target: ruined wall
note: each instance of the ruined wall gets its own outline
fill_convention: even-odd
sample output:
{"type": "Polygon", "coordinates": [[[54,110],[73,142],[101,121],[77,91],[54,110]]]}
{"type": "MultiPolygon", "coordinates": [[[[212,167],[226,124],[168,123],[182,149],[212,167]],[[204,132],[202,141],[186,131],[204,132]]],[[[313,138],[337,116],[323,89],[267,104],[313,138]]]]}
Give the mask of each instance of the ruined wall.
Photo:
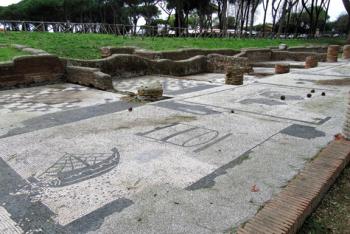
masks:
{"type": "Polygon", "coordinates": [[[101,72],[111,75],[111,76],[124,77],[140,76],[150,74],[150,69],[151,65],[150,61],[140,57],[133,55],[120,54],[116,54],[104,59],[90,60],[77,60],[71,59],[67,61],[68,65],[86,67],[97,68],[101,70],[101,72]]]}
{"type": "Polygon", "coordinates": [[[100,49],[102,58],[105,58],[114,54],[133,54],[145,58],[152,60],[166,59],[173,60],[184,60],[200,55],[206,56],[210,54],[219,54],[229,56],[233,56],[239,53],[241,51],[229,49],[216,49],[212,50],[204,49],[186,49],[170,51],[159,51],[161,52],[153,51],[137,50],[133,47],[104,47],[100,49]]]}
{"type": "Polygon", "coordinates": [[[272,53],[271,60],[274,61],[286,60],[297,61],[305,61],[307,56],[314,56],[321,62],[326,61],[327,54],[325,53],[304,52],[298,52],[280,51],[273,51],[272,53]]]}
{"type": "Polygon", "coordinates": [[[207,70],[208,72],[217,73],[226,73],[230,67],[237,66],[242,68],[246,71],[244,72],[249,72],[253,69],[252,68],[249,64],[247,58],[239,57],[225,56],[218,54],[211,54],[207,56],[207,70]]]}
{"type": "Polygon", "coordinates": [[[291,47],[287,49],[287,51],[292,52],[305,52],[322,53],[327,53],[328,46],[306,46],[308,47],[303,46],[300,46],[296,47],[291,47]]]}
{"type": "Polygon", "coordinates": [[[5,63],[0,63],[0,89],[15,87],[27,86],[37,84],[55,83],[63,79],[65,70],[64,64],[60,60],[58,57],[50,55],[38,55],[36,56],[24,56],[16,58],[11,62],[5,63]]]}
{"type": "Polygon", "coordinates": [[[184,76],[203,73],[207,72],[207,61],[205,56],[196,56],[189,59],[176,61],[171,60],[167,59],[155,60],[149,60],[152,65],[150,73],[154,74],[168,75],[179,76],[184,76]]]}
{"type": "Polygon", "coordinates": [[[133,54],[135,52],[136,48],[132,47],[102,47],[100,51],[101,51],[101,56],[102,58],[106,58],[114,54],[133,54]]]}
{"type": "Polygon", "coordinates": [[[100,69],[102,73],[106,73],[114,77],[131,77],[152,74],[172,75],[177,76],[183,76],[207,72],[207,65],[205,56],[198,56],[185,60],[176,61],[163,59],[161,60],[152,60],[133,55],[119,54],[115,54],[105,59],[91,60],[67,60],[68,65],[77,66],[96,68],[100,69]]]}
{"type": "Polygon", "coordinates": [[[82,67],[72,66],[67,66],[66,71],[65,78],[67,82],[78,84],[85,86],[92,87],[102,90],[109,90],[113,89],[112,78],[110,75],[101,72],[99,69],[95,68],[82,67]]]}
{"type": "Polygon", "coordinates": [[[271,60],[272,52],[272,50],[270,49],[253,49],[247,48],[249,49],[242,49],[242,52],[234,57],[243,57],[247,58],[249,62],[254,62],[269,61],[271,60]]]}

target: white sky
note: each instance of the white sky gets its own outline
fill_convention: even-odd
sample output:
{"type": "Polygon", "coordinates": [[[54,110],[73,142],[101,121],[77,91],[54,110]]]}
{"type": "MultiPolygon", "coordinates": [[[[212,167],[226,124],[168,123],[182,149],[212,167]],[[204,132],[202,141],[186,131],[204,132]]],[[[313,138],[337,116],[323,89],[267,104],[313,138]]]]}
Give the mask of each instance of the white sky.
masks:
{"type": "MultiPolygon", "coordinates": [[[[342,13],[345,13],[345,9],[343,5],[342,0],[331,0],[329,12],[330,18],[331,16],[331,21],[336,20],[338,16],[342,13]]],[[[5,6],[19,2],[21,0],[0,0],[0,6],[5,6]]],[[[261,13],[262,13],[262,6],[260,6],[261,9],[259,9],[258,16],[256,20],[256,23],[261,23],[263,18],[261,13]]],[[[270,18],[269,16],[267,20],[270,21],[271,16],[270,18]]],[[[272,11],[267,11],[270,12],[272,11]]]]}

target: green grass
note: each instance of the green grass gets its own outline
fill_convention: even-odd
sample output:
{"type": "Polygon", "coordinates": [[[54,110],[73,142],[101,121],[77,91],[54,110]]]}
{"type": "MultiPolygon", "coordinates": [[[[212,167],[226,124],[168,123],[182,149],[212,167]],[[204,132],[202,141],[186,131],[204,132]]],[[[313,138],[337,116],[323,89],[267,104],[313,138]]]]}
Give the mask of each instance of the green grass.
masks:
{"type": "Polygon", "coordinates": [[[3,47],[5,48],[0,48],[0,62],[7,61],[13,60],[11,59],[16,56],[25,55],[26,53],[19,51],[13,48],[3,47]]]}
{"type": "Polygon", "coordinates": [[[165,50],[172,50],[184,48],[205,48],[210,49],[225,48],[238,49],[248,47],[264,47],[275,46],[284,43],[290,46],[317,44],[327,44],[334,43],[341,44],[345,41],[338,39],[324,39],[310,40],[294,39],[282,40],[260,39],[231,39],[209,38],[146,38],[136,37],[126,38],[119,36],[96,34],[73,34],[33,32],[34,33],[22,32],[9,32],[0,35],[0,44],[21,44],[35,48],[42,49],[50,53],[55,54],[61,57],[65,57],[85,59],[91,59],[100,58],[99,48],[105,46],[134,46],[145,49],[158,51],[165,50]]]}

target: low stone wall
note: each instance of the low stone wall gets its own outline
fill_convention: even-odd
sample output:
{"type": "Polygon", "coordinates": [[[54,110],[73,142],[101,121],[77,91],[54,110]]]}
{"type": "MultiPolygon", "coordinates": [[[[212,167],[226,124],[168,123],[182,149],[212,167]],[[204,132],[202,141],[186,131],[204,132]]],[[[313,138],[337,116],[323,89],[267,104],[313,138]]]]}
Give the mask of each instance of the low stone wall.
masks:
{"type": "Polygon", "coordinates": [[[304,61],[307,56],[312,56],[316,54],[320,61],[325,61],[324,55],[327,51],[327,46],[309,46],[305,47],[299,46],[301,47],[293,47],[286,49],[274,49],[268,48],[264,49],[256,48],[246,48],[241,50],[241,51],[229,49],[218,49],[214,50],[196,49],[187,49],[172,51],[163,51],[159,52],[153,51],[137,50],[133,47],[107,47],[101,48],[101,55],[104,57],[117,54],[124,54],[133,55],[150,60],[159,60],[164,59],[176,61],[185,60],[192,58],[199,55],[206,56],[214,54],[233,57],[240,58],[247,58],[250,63],[257,62],[269,61],[278,60],[287,60],[304,61]]]}
{"type": "Polygon", "coordinates": [[[207,64],[205,56],[196,56],[192,58],[185,60],[176,61],[163,59],[161,60],[152,60],[133,55],[119,54],[115,54],[105,59],[91,60],[68,60],[67,62],[69,66],[79,66],[86,67],[97,68],[101,70],[101,72],[106,73],[114,77],[121,77],[125,78],[153,74],[159,74],[166,75],[183,76],[197,74],[207,72],[207,64]]]}
{"type": "Polygon", "coordinates": [[[183,60],[175,61],[167,59],[157,60],[148,60],[148,61],[151,65],[149,72],[152,74],[170,75],[177,76],[185,76],[203,73],[207,73],[207,60],[205,56],[201,56],[199,55],[186,60],[183,60]]]}
{"type": "Polygon", "coordinates": [[[12,62],[4,63],[0,63],[0,89],[3,89],[17,87],[28,86],[36,84],[41,84],[54,83],[60,81],[64,78],[64,74],[65,70],[64,65],[58,57],[50,55],[39,55],[35,56],[24,56],[15,58],[12,62]]]}
{"type": "Polygon", "coordinates": [[[101,50],[101,56],[102,58],[106,58],[113,55],[114,54],[133,54],[136,50],[136,48],[132,47],[113,47],[109,46],[111,47],[102,47],[101,50]]]}
{"type": "Polygon", "coordinates": [[[161,51],[159,52],[155,51],[137,50],[133,47],[102,47],[101,50],[101,58],[105,58],[114,54],[133,54],[145,58],[152,60],[166,59],[173,60],[184,60],[200,55],[206,56],[210,54],[219,54],[229,56],[233,56],[241,52],[237,50],[227,49],[215,49],[211,50],[207,49],[186,49],[170,51],[161,51]]]}
{"type": "Polygon", "coordinates": [[[293,61],[305,61],[307,57],[311,56],[315,56],[316,57],[318,61],[322,62],[326,61],[327,55],[326,53],[322,53],[306,52],[298,52],[280,51],[272,51],[271,58],[270,60],[275,61],[284,61],[288,60],[293,61]]]}
{"type": "Polygon", "coordinates": [[[108,74],[112,76],[123,77],[127,77],[140,76],[150,74],[151,63],[147,60],[138,56],[132,55],[120,54],[116,54],[104,59],[90,60],[77,60],[71,59],[67,60],[67,66],[79,66],[84,67],[97,68],[101,70],[101,72],[108,74]]]}
{"type": "Polygon", "coordinates": [[[242,49],[242,52],[239,54],[235,56],[238,57],[243,57],[247,58],[249,62],[254,62],[269,61],[271,60],[272,52],[272,50],[270,49],[261,49],[250,48],[246,49],[242,49]]]}
{"type": "Polygon", "coordinates": [[[207,56],[200,55],[184,60],[171,60],[167,59],[153,60],[134,55],[120,54],[116,54],[104,59],[92,60],[68,60],[67,62],[69,66],[75,66],[96,68],[100,69],[103,73],[106,73],[114,77],[121,77],[125,78],[146,75],[155,74],[179,76],[184,76],[209,72],[222,73],[226,73],[227,68],[231,66],[237,66],[246,68],[247,72],[251,70],[251,68],[248,63],[248,59],[230,56],[226,56],[218,54],[210,54],[207,56]]]}
{"type": "Polygon", "coordinates": [[[292,52],[305,52],[322,53],[327,53],[328,46],[324,45],[326,46],[311,46],[303,47],[305,46],[292,47],[288,48],[287,51],[292,52]]]}
{"type": "Polygon", "coordinates": [[[248,73],[252,71],[252,67],[249,65],[248,60],[247,58],[235,57],[229,56],[225,56],[218,54],[211,54],[207,56],[207,71],[213,73],[227,73],[229,68],[233,67],[233,66],[242,68],[248,73]]]}
{"type": "Polygon", "coordinates": [[[85,86],[92,87],[102,90],[113,90],[112,77],[109,75],[101,72],[99,69],[95,68],[82,67],[72,66],[68,66],[67,68],[66,66],[66,71],[65,78],[67,82],[78,84],[85,86]]]}

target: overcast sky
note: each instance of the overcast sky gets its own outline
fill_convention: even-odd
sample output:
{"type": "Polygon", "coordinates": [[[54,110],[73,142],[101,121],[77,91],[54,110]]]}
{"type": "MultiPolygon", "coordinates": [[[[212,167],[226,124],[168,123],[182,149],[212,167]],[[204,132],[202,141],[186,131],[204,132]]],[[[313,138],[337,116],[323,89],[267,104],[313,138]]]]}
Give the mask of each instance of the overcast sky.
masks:
{"type": "MultiPolygon", "coordinates": [[[[336,20],[339,15],[346,12],[345,11],[345,10],[341,0],[331,0],[329,12],[330,18],[331,16],[331,21],[336,20]]],[[[19,2],[21,0],[0,0],[0,6],[6,6],[15,3],[19,2]]],[[[258,17],[256,21],[256,23],[260,23],[262,20],[262,13],[261,15],[262,9],[260,9],[259,12],[258,17]]],[[[262,8],[261,6],[260,8],[262,8]]],[[[269,18],[268,20],[270,20],[269,18]]]]}

